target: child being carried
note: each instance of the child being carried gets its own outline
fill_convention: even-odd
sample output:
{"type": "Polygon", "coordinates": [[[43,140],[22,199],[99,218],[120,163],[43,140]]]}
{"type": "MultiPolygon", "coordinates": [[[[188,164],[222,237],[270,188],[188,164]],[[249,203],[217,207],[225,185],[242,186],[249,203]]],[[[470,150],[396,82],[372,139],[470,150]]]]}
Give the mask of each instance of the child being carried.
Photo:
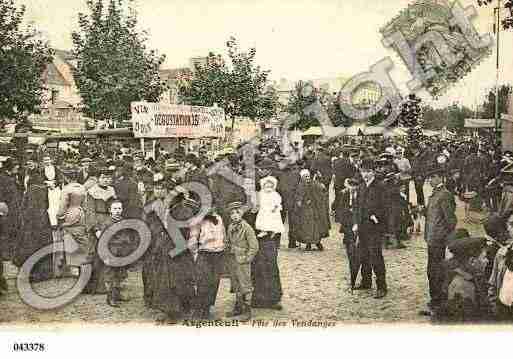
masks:
{"type": "Polygon", "coordinates": [[[269,234],[271,234],[271,238],[277,233],[284,233],[284,226],[281,215],[282,205],[282,199],[280,195],[276,190],[278,181],[275,177],[268,176],[261,179],[260,182],[261,189],[258,194],[258,204],[259,208],[256,219],[255,227],[259,232],[258,237],[264,237],[269,234]]]}

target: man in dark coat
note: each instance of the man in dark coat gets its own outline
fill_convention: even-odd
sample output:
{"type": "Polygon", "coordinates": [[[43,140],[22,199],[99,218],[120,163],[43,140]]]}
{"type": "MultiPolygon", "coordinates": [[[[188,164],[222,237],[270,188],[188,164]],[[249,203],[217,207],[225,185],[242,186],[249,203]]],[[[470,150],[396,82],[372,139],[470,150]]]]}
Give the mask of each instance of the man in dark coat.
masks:
{"type": "MultiPolygon", "coordinates": [[[[294,194],[300,180],[300,174],[301,168],[297,162],[293,164],[288,166],[283,169],[279,177],[278,190],[283,200],[283,209],[282,213],[287,215],[288,217],[289,228],[292,220],[294,204],[294,194]]],[[[288,237],[288,248],[296,248],[297,244],[295,239],[289,229],[288,237]]]]}
{"type": "Polygon", "coordinates": [[[133,179],[137,183],[139,195],[143,198],[145,194],[146,187],[151,187],[153,180],[153,174],[148,168],[144,166],[143,157],[143,153],[137,153],[133,155],[134,164],[133,179]]]}
{"type": "Polygon", "coordinates": [[[443,182],[443,167],[435,164],[426,173],[433,191],[426,208],[424,237],[428,246],[428,256],[427,273],[431,300],[428,305],[429,309],[428,313],[436,315],[440,310],[440,306],[444,300],[442,291],[443,273],[443,262],[445,258],[446,246],[448,237],[455,229],[457,222],[457,218],[455,213],[456,207],[453,194],[447,190],[443,182]]]}
{"type": "Polygon", "coordinates": [[[349,157],[349,151],[345,149],[341,153],[341,157],[335,161],[334,166],[334,174],[335,176],[334,180],[335,200],[336,204],[340,202],[339,195],[340,197],[340,192],[344,190],[345,188],[346,179],[350,178],[354,178],[357,174],[357,169],[355,165],[349,157]]]}
{"type": "Polygon", "coordinates": [[[361,170],[363,181],[358,190],[356,207],[354,211],[354,220],[353,231],[358,233],[359,239],[361,266],[362,264],[362,281],[356,289],[370,289],[372,284],[372,272],[374,272],[376,279],[377,291],[375,296],[376,300],[385,297],[387,293],[386,274],[384,259],[382,254],[383,238],[385,227],[385,218],[384,193],[382,185],[375,177],[375,162],[371,159],[367,159],[362,163],[361,170]]]}
{"type": "Polygon", "coordinates": [[[470,153],[464,160],[462,177],[463,181],[464,191],[474,191],[478,192],[480,187],[480,183],[485,175],[482,171],[482,167],[481,166],[482,162],[477,153],[477,148],[471,148],[470,153]]]}
{"type": "Polygon", "coordinates": [[[425,175],[426,167],[432,157],[430,149],[422,145],[424,147],[419,148],[417,154],[413,157],[412,166],[412,171],[417,199],[417,204],[421,206],[425,206],[424,185],[426,176],[425,175]]]}
{"type": "Polygon", "coordinates": [[[333,210],[335,213],[335,221],[340,223],[340,233],[344,233],[343,242],[349,254],[354,245],[354,232],[352,231],[353,227],[353,210],[356,203],[357,190],[360,184],[358,178],[347,178],[345,181],[345,188],[339,191],[338,197],[333,204],[333,210]]]}
{"type": "Polygon", "coordinates": [[[22,194],[20,192],[16,183],[15,175],[12,171],[14,168],[14,162],[9,159],[4,164],[2,170],[0,173],[0,202],[4,202],[8,209],[8,213],[6,213],[2,230],[3,239],[0,243],[0,262],[2,259],[9,260],[12,256],[14,247],[18,237],[21,225],[21,208],[22,194]]]}

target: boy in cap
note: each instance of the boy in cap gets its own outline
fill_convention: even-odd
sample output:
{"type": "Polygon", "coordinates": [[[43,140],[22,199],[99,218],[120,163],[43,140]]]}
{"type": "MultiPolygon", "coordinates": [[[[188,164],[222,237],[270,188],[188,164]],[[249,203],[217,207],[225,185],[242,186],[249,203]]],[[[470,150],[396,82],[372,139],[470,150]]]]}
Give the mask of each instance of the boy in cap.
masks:
{"type": "MultiPolygon", "coordinates": [[[[112,307],[119,307],[120,302],[127,301],[121,294],[121,283],[127,276],[126,267],[113,266],[108,259],[105,263],[104,276],[105,284],[107,288],[107,304],[112,307]]],[[[109,240],[108,245],[112,255],[122,258],[129,255],[132,247],[133,237],[128,229],[119,231],[109,240]]],[[[123,204],[121,200],[117,199],[111,199],[108,204],[109,212],[110,216],[96,226],[94,230],[96,237],[99,241],[105,230],[113,224],[123,220],[123,204]]]]}
{"type": "Polygon", "coordinates": [[[233,311],[227,313],[227,317],[231,317],[240,316],[240,321],[247,321],[251,319],[250,296],[253,290],[251,275],[251,263],[258,251],[259,246],[253,228],[242,218],[243,214],[242,202],[232,202],[227,208],[230,215],[231,222],[227,231],[227,260],[232,282],[232,286],[236,294],[236,302],[233,311]]]}

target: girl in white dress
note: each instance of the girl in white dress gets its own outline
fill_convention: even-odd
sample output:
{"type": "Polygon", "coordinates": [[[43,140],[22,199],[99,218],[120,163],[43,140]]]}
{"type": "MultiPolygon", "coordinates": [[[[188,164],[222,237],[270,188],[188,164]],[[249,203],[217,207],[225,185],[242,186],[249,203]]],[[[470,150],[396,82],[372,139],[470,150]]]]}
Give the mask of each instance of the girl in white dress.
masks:
{"type": "Polygon", "coordinates": [[[259,209],[257,215],[255,226],[258,231],[262,231],[258,235],[258,237],[263,237],[270,233],[271,233],[271,239],[275,233],[284,233],[284,227],[281,216],[282,204],[282,199],[280,195],[276,190],[278,181],[275,177],[268,176],[261,179],[260,182],[261,189],[258,194],[258,201],[259,209]]]}

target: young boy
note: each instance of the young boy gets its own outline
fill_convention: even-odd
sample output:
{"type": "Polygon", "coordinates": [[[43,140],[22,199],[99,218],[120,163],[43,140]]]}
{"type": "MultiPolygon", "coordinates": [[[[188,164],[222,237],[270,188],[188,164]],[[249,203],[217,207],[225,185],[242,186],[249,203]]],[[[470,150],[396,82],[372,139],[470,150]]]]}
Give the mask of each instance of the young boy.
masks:
{"type": "MultiPolygon", "coordinates": [[[[107,288],[107,305],[114,307],[119,307],[120,303],[128,300],[121,296],[120,290],[121,288],[121,283],[127,276],[126,267],[110,266],[108,261],[105,262],[104,276],[105,284],[107,288]]],[[[120,230],[108,241],[108,246],[112,254],[117,257],[125,257],[129,255],[133,248],[130,230],[120,230]]],[[[96,236],[99,240],[106,229],[113,224],[122,220],[123,205],[121,201],[117,199],[112,199],[109,204],[109,209],[110,217],[98,224],[95,229],[96,236]]]]}
{"type": "Polygon", "coordinates": [[[233,311],[227,313],[227,317],[231,317],[240,316],[239,320],[244,322],[251,319],[250,295],[253,291],[251,275],[251,264],[258,250],[258,242],[253,229],[246,221],[242,219],[243,214],[242,203],[238,202],[229,203],[227,210],[230,216],[231,223],[228,228],[227,235],[227,261],[232,283],[232,287],[236,294],[236,302],[233,311]]]}

